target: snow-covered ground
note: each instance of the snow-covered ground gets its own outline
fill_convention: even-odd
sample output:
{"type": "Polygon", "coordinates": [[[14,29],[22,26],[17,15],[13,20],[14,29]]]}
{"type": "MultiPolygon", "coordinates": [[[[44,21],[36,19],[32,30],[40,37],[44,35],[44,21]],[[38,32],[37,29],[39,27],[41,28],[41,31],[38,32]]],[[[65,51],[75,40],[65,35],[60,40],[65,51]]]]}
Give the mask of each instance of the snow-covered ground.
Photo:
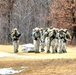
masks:
{"type": "Polygon", "coordinates": [[[4,75],[13,74],[19,73],[26,69],[27,68],[29,67],[21,66],[21,69],[19,70],[14,70],[12,67],[8,68],[4,68],[0,69],[0,75],[4,75]]]}
{"type": "Polygon", "coordinates": [[[7,57],[14,56],[18,56],[16,54],[12,54],[5,52],[0,52],[0,58],[3,57],[7,57]]]}
{"type": "Polygon", "coordinates": [[[23,55],[13,54],[5,52],[0,52],[0,58],[6,57],[10,57],[21,58],[34,59],[35,57],[35,59],[39,57],[40,56],[29,55],[25,55],[27,54],[23,55]]]}
{"type": "MultiPolygon", "coordinates": [[[[8,68],[1,68],[0,71],[0,75],[3,75],[14,74],[22,72],[24,70],[26,70],[24,69],[28,67],[23,66],[22,65],[20,70],[14,70],[12,67],[8,68]]],[[[0,52],[0,58],[5,57],[20,57],[20,55],[8,53],[4,52],[0,52]]]]}

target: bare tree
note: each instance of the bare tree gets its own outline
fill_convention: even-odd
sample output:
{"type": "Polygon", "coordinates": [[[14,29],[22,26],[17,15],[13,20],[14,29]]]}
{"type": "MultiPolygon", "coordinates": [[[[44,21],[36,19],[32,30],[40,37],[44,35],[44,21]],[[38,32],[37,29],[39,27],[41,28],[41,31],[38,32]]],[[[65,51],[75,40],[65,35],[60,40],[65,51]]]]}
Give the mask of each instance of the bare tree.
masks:
{"type": "Polygon", "coordinates": [[[49,8],[49,4],[48,6],[49,2],[53,1],[51,0],[16,0],[13,6],[12,14],[12,18],[11,25],[12,23],[12,28],[15,27],[20,28],[18,29],[22,32],[20,33],[24,33],[22,37],[21,36],[21,41],[24,42],[24,40],[27,44],[27,42],[31,42],[32,38],[31,40],[31,33],[33,28],[38,27],[45,27],[49,26],[48,22],[49,8]]]}

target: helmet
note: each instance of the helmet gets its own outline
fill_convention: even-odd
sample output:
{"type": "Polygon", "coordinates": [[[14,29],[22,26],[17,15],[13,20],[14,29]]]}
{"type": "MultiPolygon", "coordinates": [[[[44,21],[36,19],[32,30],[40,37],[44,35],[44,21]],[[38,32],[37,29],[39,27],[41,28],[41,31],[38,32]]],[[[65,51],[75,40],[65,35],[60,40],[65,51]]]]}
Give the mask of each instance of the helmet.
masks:
{"type": "Polygon", "coordinates": [[[40,28],[40,30],[43,30],[43,28],[40,28]]]}
{"type": "Polygon", "coordinates": [[[37,28],[36,26],[35,31],[38,32],[39,30],[38,26],[37,28]]]}
{"type": "Polygon", "coordinates": [[[67,32],[69,30],[65,29],[64,28],[64,32],[67,32]]]}
{"type": "Polygon", "coordinates": [[[15,31],[17,31],[17,28],[12,29],[15,31]]]}

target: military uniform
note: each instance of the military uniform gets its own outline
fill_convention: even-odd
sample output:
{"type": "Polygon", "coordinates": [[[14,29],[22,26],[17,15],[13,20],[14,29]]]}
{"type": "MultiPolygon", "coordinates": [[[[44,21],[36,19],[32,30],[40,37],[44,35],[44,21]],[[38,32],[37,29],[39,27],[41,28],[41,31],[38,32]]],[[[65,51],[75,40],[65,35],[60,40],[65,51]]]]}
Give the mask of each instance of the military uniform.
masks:
{"type": "Polygon", "coordinates": [[[48,29],[46,29],[44,33],[45,45],[45,51],[46,53],[50,53],[50,39],[48,29]]]}
{"type": "Polygon", "coordinates": [[[67,29],[64,29],[65,38],[63,44],[63,49],[62,49],[64,54],[65,53],[67,52],[66,47],[67,49],[67,42],[70,41],[71,41],[71,36],[67,29]]]}
{"type": "Polygon", "coordinates": [[[33,32],[32,31],[32,36],[34,45],[35,53],[39,53],[40,40],[40,33],[39,28],[35,28],[33,32]]]}
{"type": "Polygon", "coordinates": [[[53,28],[50,33],[50,37],[52,49],[52,53],[57,53],[58,42],[57,33],[58,29],[54,28],[53,28]]]}
{"type": "Polygon", "coordinates": [[[44,29],[42,27],[40,30],[40,49],[42,53],[44,50],[45,45],[44,34],[44,29]]]}
{"type": "Polygon", "coordinates": [[[19,41],[19,37],[22,35],[18,32],[17,28],[14,28],[12,31],[11,35],[12,41],[14,48],[14,53],[18,53],[19,41]]]}
{"type": "Polygon", "coordinates": [[[59,53],[66,53],[67,52],[66,49],[66,35],[62,29],[61,29],[59,33],[59,53]]]}

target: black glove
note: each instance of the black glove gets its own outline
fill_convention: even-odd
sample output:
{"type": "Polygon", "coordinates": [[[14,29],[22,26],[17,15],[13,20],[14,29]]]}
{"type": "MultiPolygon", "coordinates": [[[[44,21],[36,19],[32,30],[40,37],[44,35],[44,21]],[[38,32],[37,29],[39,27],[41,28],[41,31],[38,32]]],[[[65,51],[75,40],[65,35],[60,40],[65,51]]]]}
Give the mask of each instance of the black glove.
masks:
{"type": "Polygon", "coordinates": [[[37,40],[37,37],[35,37],[35,40],[37,40]]]}
{"type": "Polygon", "coordinates": [[[22,34],[17,34],[19,35],[15,36],[19,38],[21,35],[22,34]]]}

